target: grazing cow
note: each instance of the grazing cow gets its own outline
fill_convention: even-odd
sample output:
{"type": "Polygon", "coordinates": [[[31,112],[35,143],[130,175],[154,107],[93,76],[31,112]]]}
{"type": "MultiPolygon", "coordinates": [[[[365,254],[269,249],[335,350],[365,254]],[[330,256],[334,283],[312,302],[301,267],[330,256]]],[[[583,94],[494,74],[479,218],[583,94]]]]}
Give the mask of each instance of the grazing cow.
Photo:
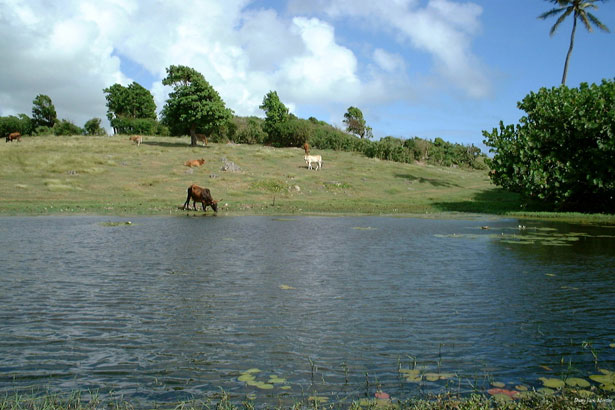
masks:
{"type": "Polygon", "coordinates": [[[184,165],[190,167],[197,167],[202,166],[205,162],[206,161],[202,158],[203,159],[194,160],[190,160],[185,162],[184,165]]]}
{"type": "Polygon", "coordinates": [[[129,140],[135,142],[138,146],[142,143],[143,139],[143,137],[139,135],[135,135],[137,136],[133,136],[129,137],[129,140]]]}
{"type": "Polygon", "coordinates": [[[207,144],[207,138],[205,134],[195,134],[196,136],[199,141],[203,142],[203,146],[206,146],[207,144]]]}
{"type": "Polygon", "coordinates": [[[305,142],[303,146],[305,153],[305,155],[309,155],[310,148],[310,144],[309,146],[308,142],[305,142]]]}
{"type": "Polygon", "coordinates": [[[206,212],[206,207],[209,206],[217,213],[217,206],[218,200],[213,200],[210,190],[207,188],[202,188],[196,185],[197,184],[192,184],[187,190],[187,198],[183,206],[183,209],[189,209],[190,201],[191,199],[193,202],[193,208],[196,212],[196,202],[202,203],[203,211],[206,212]]]}
{"type": "Polygon", "coordinates": [[[19,143],[20,142],[21,134],[18,132],[15,132],[8,134],[6,138],[6,142],[11,142],[16,139],[19,143]]]}
{"type": "Polygon", "coordinates": [[[322,166],[322,159],[321,155],[305,155],[304,158],[308,167],[308,169],[313,169],[312,167],[312,163],[316,163],[317,164],[316,169],[317,170],[321,168],[322,166]]]}

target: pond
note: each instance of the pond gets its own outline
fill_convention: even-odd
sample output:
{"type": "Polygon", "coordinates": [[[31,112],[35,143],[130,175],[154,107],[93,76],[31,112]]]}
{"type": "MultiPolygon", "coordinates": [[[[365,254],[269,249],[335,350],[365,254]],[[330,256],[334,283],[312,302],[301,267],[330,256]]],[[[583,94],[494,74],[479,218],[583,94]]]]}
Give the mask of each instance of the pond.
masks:
{"type": "Polygon", "coordinates": [[[52,392],[97,391],[104,397],[121,398],[141,407],[210,397],[223,390],[239,401],[248,397],[259,403],[290,403],[316,396],[329,403],[371,397],[379,390],[401,399],[429,393],[485,391],[494,385],[507,389],[542,388],[549,379],[579,378],[607,388],[606,380],[589,378],[615,369],[615,228],[504,219],[479,218],[459,220],[374,217],[324,217],[206,216],[117,218],[74,217],[0,217],[0,393],[40,388],[52,392]]]}

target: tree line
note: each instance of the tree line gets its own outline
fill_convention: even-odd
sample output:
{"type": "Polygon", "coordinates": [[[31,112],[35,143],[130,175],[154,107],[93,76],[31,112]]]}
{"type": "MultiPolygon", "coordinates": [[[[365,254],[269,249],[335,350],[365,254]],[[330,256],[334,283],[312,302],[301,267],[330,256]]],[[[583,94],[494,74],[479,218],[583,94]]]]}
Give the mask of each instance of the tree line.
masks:
{"type": "MultiPolygon", "coordinates": [[[[402,139],[389,136],[378,141],[372,141],[372,129],[367,124],[360,109],[351,105],[342,119],[347,129],[342,130],[316,118],[302,119],[290,113],[274,90],[265,95],[259,108],[265,112],[265,118],[236,116],[202,74],[189,66],[173,65],[167,68],[167,75],[161,82],[173,88],[158,118],[154,98],[150,91],[135,82],[125,86],[118,83],[103,89],[106,98],[107,118],[115,134],[135,134],[173,136],[190,136],[192,147],[197,145],[197,134],[205,134],[210,141],[269,145],[279,147],[300,147],[306,142],[315,148],[359,152],[369,157],[408,163],[417,161],[446,166],[463,166],[481,169],[486,168],[485,157],[477,147],[450,143],[438,138],[434,141],[418,138],[402,139]]],[[[39,95],[34,99],[31,118],[24,114],[18,116],[0,117],[0,130],[4,135],[14,131],[34,135],[107,135],[99,118],[90,119],[82,128],[67,120],[58,120],[55,108],[50,97],[45,95],[39,95]]]]}

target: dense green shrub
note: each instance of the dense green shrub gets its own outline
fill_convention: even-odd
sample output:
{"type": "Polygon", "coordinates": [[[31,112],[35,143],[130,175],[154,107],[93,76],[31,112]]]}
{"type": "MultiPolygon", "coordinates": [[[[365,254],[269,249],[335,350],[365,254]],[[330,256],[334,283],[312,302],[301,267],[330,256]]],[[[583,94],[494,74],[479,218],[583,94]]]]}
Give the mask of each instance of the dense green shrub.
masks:
{"type": "Polygon", "coordinates": [[[264,120],[257,117],[235,117],[233,120],[236,125],[236,131],[231,140],[235,143],[250,144],[261,144],[264,142],[267,135],[263,130],[264,120]]]}
{"type": "Polygon", "coordinates": [[[146,118],[139,118],[117,117],[110,121],[111,125],[118,134],[132,134],[155,135],[159,135],[159,124],[156,119],[146,118]]]}
{"type": "Polygon", "coordinates": [[[106,135],[106,133],[105,129],[101,126],[101,121],[103,121],[99,118],[92,118],[85,123],[84,127],[84,131],[86,135],[99,136],[106,135]]]}
{"type": "Polygon", "coordinates": [[[20,114],[17,116],[12,116],[0,117],[0,137],[5,138],[9,134],[14,132],[18,132],[23,135],[28,135],[32,133],[32,122],[30,118],[25,114],[20,114]]]}
{"type": "Polygon", "coordinates": [[[600,85],[582,83],[579,88],[558,87],[549,89],[543,88],[536,93],[532,92],[518,104],[518,108],[526,112],[516,125],[505,125],[501,121],[499,129],[494,128],[492,132],[483,131],[485,143],[495,155],[490,162],[492,169],[491,178],[494,183],[508,190],[521,193],[525,198],[541,200],[559,210],[615,212],[615,82],[604,80],[600,85]]]}
{"type": "Polygon", "coordinates": [[[79,135],[83,133],[82,129],[70,121],[65,119],[61,119],[63,120],[56,121],[53,127],[53,131],[54,135],[58,136],[79,135]]]}

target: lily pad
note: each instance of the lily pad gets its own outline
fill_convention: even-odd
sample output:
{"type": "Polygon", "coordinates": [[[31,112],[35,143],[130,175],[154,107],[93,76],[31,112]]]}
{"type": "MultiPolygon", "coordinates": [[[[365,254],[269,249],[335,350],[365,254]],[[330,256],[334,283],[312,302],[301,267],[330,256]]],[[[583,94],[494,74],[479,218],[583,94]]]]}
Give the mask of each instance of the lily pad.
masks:
{"type": "Polygon", "coordinates": [[[611,392],[615,392],[615,385],[614,383],[611,383],[607,384],[601,384],[600,387],[603,390],[611,392]]]}
{"type": "Polygon", "coordinates": [[[537,392],[541,394],[546,396],[550,396],[554,394],[555,392],[555,390],[548,388],[545,387],[537,389],[537,392]]]}
{"type": "Polygon", "coordinates": [[[493,399],[500,402],[509,402],[513,400],[514,399],[505,394],[499,393],[492,395],[493,399]]]}
{"type": "Polygon", "coordinates": [[[522,392],[528,391],[528,387],[523,385],[517,385],[516,384],[515,389],[522,392]]]}
{"type": "Polygon", "coordinates": [[[294,290],[297,288],[287,285],[283,284],[279,286],[280,289],[285,290],[294,290]]]}
{"type": "Polygon", "coordinates": [[[602,374],[604,375],[591,375],[588,377],[592,380],[597,382],[601,384],[611,384],[615,382],[611,376],[602,374]]]}
{"type": "Polygon", "coordinates": [[[420,383],[422,380],[422,376],[417,374],[418,375],[409,375],[404,379],[408,382],[413,383],[420,383]]]}
{"type": "Polygon", "coordinates": [[[544,386],[548,388],[557,389],[563,388],[565,386],[565,382],[563,380],[555,378],[546,378],[542,377],[538,379],[541,380],[544,386]]]}
{"type": "Polygon", "coordinates": [[[505,383],[499,382],[492,382],[491,385],[497,388],[501,388],[505,387],[505,383]]]}
{"type": "Polygon", "coordinates": [[[565,383],[569,386],[574,387],[588,387],[591,385],[590,384],[587,380],[579,378],[567,378],[565,383]]]}
{"type": "Polygon", "coordinates": [[[615,348],[615,343],[612,343],[608,345],[610,346],[608,347],[615,348]]]}
{"type": "Polygon", "coordinates": [[[489,394],[495,397],[496,396],[503,395],[507,396],[511,399],[515,398],[517,396],[518,392],[513,390],[509,390],[500,388],[493,388],[488,390],[489,394]]]}
{"type": "Polygon", "coordinates": [[[418,376],[420,374],[420,370],[418,369],[400,369],[399,372],[403,374],[414,376],[418,376]]]}
{"type": "Polygon", "coordinates": [[[278,377],[279,376],[270,376],[268,383],[275,384],[282,384],[286,382],[286,379],[278,377]]]}
{"type": "Polygon", "coordinates": [[[273,384],[272,384],[261,382],[258,383],[254,386],[260,389],[266,390],[270,390],[274,388],[273,384]]]}
{"type": "Polygon", "coordinates": [[[280,389],[283,390],[290,390],[291,388],[292,387],[287,385],[285,386],[281,386],[280,389]]]}
{"type": "Polygon", "coordinates": [[[253,368],[249,369],[242,373],[247,374],[260,373],[261,371],[260,369],[256,368],[253,368]]]}
{"type": "Polygon", "coordinates": [[[256,380],[254,376],[250,374],[244,373],[238,377],[238,380],[242,382],[248,382],[256,380]]]}
{"type": "Polygon", "coordinates": [[[439,375],[435,373],[427,373],[423,376],[425,376],[426,380],[431,381],[435,381],[439,380],[439,375]]]}

